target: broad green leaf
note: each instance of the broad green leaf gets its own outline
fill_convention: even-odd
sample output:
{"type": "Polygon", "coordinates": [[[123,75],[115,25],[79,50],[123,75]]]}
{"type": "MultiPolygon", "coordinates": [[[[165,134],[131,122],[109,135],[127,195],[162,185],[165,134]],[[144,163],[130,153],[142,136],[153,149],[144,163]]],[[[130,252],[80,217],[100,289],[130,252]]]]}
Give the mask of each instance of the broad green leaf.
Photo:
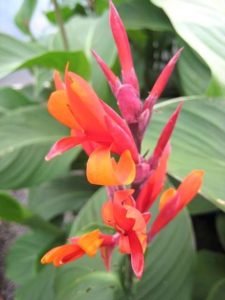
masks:
{"type": "Polygon", "coordinates": [[[152,4],[149,0],[141,0],[137,1],[133,0],[118,5],[118,10],[125,25],[127,29],[134,30],[145,29],[149,29],[155,31],[171,31],[172,27],[168,18],[164,12],[156,6],[152,4]]]}
{"type": "MultiPolygon", "coordinates": [[[[143,278],[134,285],[134,290],[132,298],[134,300],[163,300],[161,299],[172,300],[178,299],[181,300],[191,300],[192,284],[192,277],[194,254],[194,242],[191,223],[187,212],[182,212],[162,231],[150,245],[145,256],[145,266],[143,278]]],[[[156,212],[153,213],[155,216],[156,212]]]]}
{"type": "Polygon", "coordinates": [[[196,268],[194,273],[195,275],[194,287],[193,300],[205,300],[211,289],[218,281],[223,279],[224,277],[225,279],[225,255],[218,253],[203,250],[198,253],[197,259],[197,263],[196,268]]]}
{"type": "Polygon", "coordinates": [[[42,66],[46,68],[54,68],[59,70],[64,71],[66,63],[69,62],[70,64],[70,69],[88,78],[89,70],[89,65],[83,53],[81,52],[48,51],[44,48],[37,44],[30,44],[22,42],[10,36],[4,34],[0,34],[0,65],[1,63],[0,78],[1,78],[16,70],[20,68],[29,68],[35,66],[42,66]]]}
{"type": "Polygon", "coordinates": [[[15,199],[9,195],[5,193],[0,192],[0,219],[1,219],[13,222],[13,221],[16,222],[22,223],[26,221],[32,214],[26,207],[22,205],[15,199]]]}
{"type": "Polygon", "coordinates": [[[18,239],[11,245],[8,253],[6,259],[6,273],[7,277],[15,283],[20,285],[24,284],[30,280],[35,277],[40,270],[41,265],[40,264],[40,260],[43,254],[50,248],[52,244],[56,237],[42,232],[29,232],[18,239]]]}
{"type": "Polygon", "coordinates": [[[50,219],[66,211],[78,211],[86,202],[88,198],[92,195],[95,190],[93,186],[89,184],[84,176],[74,175],[68,175],[55,180],[44,183],[37,187],[31,189],[29,195],[29,203],[28,205],[31,210],[41,216],[45,219],[50,219]]]}
{"type": "Polygon", "coordinates": [[[36,0],[23,0],[23,2],[20,8],[15,17],[15,22],[18,27],[22,32],[26,34],[30,34],[30,21],[34,12],[37,2],[36,0]]]}
{"type": "Polygon", "coordinates": [[[225,292],[225,278],[224,278],[214,285],[209,294],[206,300],[219,300],[224,298],[225,292]]]}
{"type": "Polygon", "coordinates": [[[69,300],[90,300],[94,299],[105,300],[114,300],[125,299],[121,285],[119,279],[117,275],[113,273],[99,272],[101,271],[95,272],[82,274],[82,269],[78,274],[74,273],[69,273],[67,276],[66,272],[62,272],[56,280],[56,300],[66,299],[69,300]],[[64,279],[66,275],[66,280],[64,279]]]}
{"type": "Polygon", "coordinates": [[[19,91],[8,87],[4,87],[0,88],[0,115],[5,113],[10,110],[16,109],[25,106],[32,105],[33,103],[25,96],[19,91]]]}
{"type": "Polygon", "coordinates": [[[67,129],[62,126],[51,117],[47,112],[46,107],[42,106],[36,106],[16,109],[0,119],[0,188],[5,189],[25,187],[38,184],[44,181],[53,179],[67,173],[70,165],[72,161],[78,153],[80,149],[75,149],[49,162],[45,162],[44,158],[52,145],[55,141],[68,134],[67,129]]]}
{"type": "MultiPolygon", "coordinates": [[[[193,169],[201,169],[205,170],[204,183],[201,190],[202,195],[209,200],[215,205],[225,211],[225,188],[224,184],[225,176],[225,155],[223,150],[225,147],[225,141],[224,137],[225,131],[225,101],[217,98],[213,99],[205,97],[193,97],[191,98],[186,98],[182,111],[172,138],[172,154],[169,163],[169,173],[173,177],[180,181],[183,178],[193,169]]],[[[176,107],[179,101],[184,99],[177,99],[164,102],[156,107],[152,122],[144,140],[143,149],[143,153],[147,150],[152,150],[161,130],[176,107]]]]}
{"type": "Polygon", "coordinates": [[[54,267],[48,266],[50,267],[46,267],[42,270],[32,279],[25,284],[19,287],[16,291],[15,300],[31,300],[29,299],[36,300],[55,300],[55,292],[54,285],[55,271],[54,267]]]}
{"type": "Polygon", "coordinates": [[[186,95],[200,95],[205,94],[210,83],[211,78],[211,74],[210,70],[198,54],[190,47],[182,41],[179,44],[185,47],[180,58],[178,62],[178,69],[182,92],[186,95]]]}
{"type": "Polygon", "coordinates": [[[218,215],[216,219],[216,227],[219,238],[220,241],[224,249],[225,249],[225,215],[221,213],[221,214],[218,215]]]}
{"type": "Polygon", "coordinates": [[[225,22],[224,15],[225,5],[223,1],[199,0],[192,1],[180,0],[150,0],[155,4],[161,7],[165,11],[176,31],[184,41],[198,53],[209,67],[218,85],[218,91],[221,95],[225,95],[225,79],[224,75],[225,63],[225,22]]]}

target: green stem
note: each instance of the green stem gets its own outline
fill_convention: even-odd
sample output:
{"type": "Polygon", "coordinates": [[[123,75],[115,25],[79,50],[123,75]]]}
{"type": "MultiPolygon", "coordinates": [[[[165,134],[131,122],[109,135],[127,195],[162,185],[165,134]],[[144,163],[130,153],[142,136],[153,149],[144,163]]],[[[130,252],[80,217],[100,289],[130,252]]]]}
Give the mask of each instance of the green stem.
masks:
{"type": "Polygon", "coordinates": [[[65,51],[69,51],[69,46],[67,37],[63,21],[60,8],[58,4],[57,0],[52,0],[54,6],[56,18],[56,20],[60,30],[60,33],[61,35],[64,48],[65,51]]]}

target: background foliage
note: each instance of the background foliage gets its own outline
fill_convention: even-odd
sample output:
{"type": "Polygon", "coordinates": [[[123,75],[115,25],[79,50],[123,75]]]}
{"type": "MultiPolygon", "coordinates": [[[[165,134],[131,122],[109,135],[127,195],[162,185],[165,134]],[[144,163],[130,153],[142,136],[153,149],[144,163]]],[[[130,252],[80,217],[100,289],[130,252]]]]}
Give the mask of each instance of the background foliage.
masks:
{"type": "MultiPolygon", "coordinates": [[[[83,171],[85,155],[77,148],[50,162],[45,162],[44,157],[53,142],[66,133],[65,129],[49,116],[46,110],[46,101],[52,88],[52,69],[63,71],[68,60],[71,69],[89,80],[101,97],[115,108],[115,103],[104,78],[91,55],[91,49],[95,49],[115,71],[119,70],[117,55],[108,24],[108,0],[87,1],[71,0],[58,1],[65,28],[68,45],[63,42],[53,7],[43,13],[55,30],[39,38],[35,38],[30,27],[37,1],[25,0],[15,17],[15,23],[24,35],[23,41],[3,33],[0,34],[0,79],[22,68],[29,70],[34,83],[19,89],[2,85],[0,92],[0,219],[20,223],[30,228],[27,232],[12,244],[6,259],[6,271],[8,278],[18,285],[15,296],[16,300],[44,299],[48,300],[77,299],[123,299],[128,292],[121,279],[126,261],[115,253],[112,272],[106,273],[99,259],[84,259],[58,269],[40,266],[39,261],[44,252],[53,246],[65,242],[68,236],[75,234],[88,225],[101,222],[99,209],[106,196],[103,191],[87,184],[83,171]],[[11,191],[24,188],[28,191],[27,204],[22,204],[11,191]]],[[[144,142],[143,153],[152,149],[158,134],[180,97],[186,102],[172,141],[173,150],[169,166],[169,181],[175,185],[192,169],[202,168],[206,171],[205,181],[201,193],[188,209],[173,221],[152,244],[146,255],[146,265],[143,279],[134,283],[129,295],[130,299],[145,300],[149,299],[210,300],[222,299],[225,291],[225,184],[225,40],[224,1],[196,0],[114,0],[128,31],[143,97],[147,94],[160,71],[179,46],[185,48],[161,101],[156,105],[154,117],[144,142]]]]}

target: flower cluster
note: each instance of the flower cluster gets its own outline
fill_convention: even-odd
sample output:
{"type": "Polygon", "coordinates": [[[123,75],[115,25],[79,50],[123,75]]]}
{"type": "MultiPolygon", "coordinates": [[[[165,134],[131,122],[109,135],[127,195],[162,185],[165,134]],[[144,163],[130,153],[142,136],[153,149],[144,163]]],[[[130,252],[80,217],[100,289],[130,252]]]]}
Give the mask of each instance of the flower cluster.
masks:
{"type": "Polygon", "coordinates": [[[144,102],[140,98],[139,86],[132,59],[128,38],[123,24],[113,3],[110,0],[110,25],[117,48],[121,67],[121,78],[117,77],[101,58],[93,50],[93,54],[100,66],[108,82],[115,97],[122,116],[118,114],[104,102],[100,99],[86,81],[66,68],[64,82],[58,72],[54,72],[56,91],[52,93],[48,102],[48,109],[51,115],[63,124],[71,129],[70,136],[64,137],[55,143],[45,158],[48,160],[78,145],[82,147],[88,156],[86,173],[88,181],[93,184],[106,186],[108,197],[102,208],[102,218],[104,223],[114,229],[115,233],[111,235],[105,234],[97,229],[74,238],[70,239],[69,243],[52,249],[42,258],[42,264],[52,263],[57,266],[73,261],[84,255],[94,256],[99,249],[107,270],[110,268],[110,261],[113,249],[117,246],[121,252],[130,255],[132,268],[137,277],[141,278],[144,267],[144,256],[147,246],[158,233],[193,199],[200,189],[204,172],[200,170],[194,170],[186,177],[177,189],[169,188],[161,194],[166,177],[167,163],[171,150],[170,139],[182,107],[182,102],[178,106],[165,125],[160,135],[152,154],[148,158],[141,156],[141,144],[146,129],[151,119],[154,104],[161,94],[174,68],[182,49],[177,52],[165,67],[144,102]],[[149,227],[149,222],[151,218],[150,209],[161,193],[158,215],[149,227]],[[114,159],[116,154],[119,159],[114,159]]]}

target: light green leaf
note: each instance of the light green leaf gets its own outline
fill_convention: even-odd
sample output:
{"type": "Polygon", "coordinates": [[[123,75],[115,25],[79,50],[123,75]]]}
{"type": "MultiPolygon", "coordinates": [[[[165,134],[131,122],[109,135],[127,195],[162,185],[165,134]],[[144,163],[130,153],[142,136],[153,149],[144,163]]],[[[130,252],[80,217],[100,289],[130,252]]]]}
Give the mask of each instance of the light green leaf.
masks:
{"type": "Polygon", "coordinates": [[[214,285],[209,294],[206,300],[218,300],[223,299],[223,298],[225,294],[225,278],[221,280],[214,285]]]}
{"type": "Polygon", "coordinates": [[[220,280],[224,278],[225,278],[225,255],[218,253],[203,250],[198,253],[197,259],[197,263],[196,268],[194,273],[195,275],[194,287],[193,300],[205,300],[212,287],[220,280]]]}
{"type": "Polygon", "coordinates": [[[44,48],[37,44],[30,44],[22,42],[10,36],[4,34],[0,34],[0,65],[1,63],[0,78],[1,78],[20,68],[29,68],[35,66],[42,66],[46,68],[54,68],[59,70],[64,71],[66,63],[69,62],[70,64],[70,69],[88,78],[89,72],[89,65],[83,53],[81,52],[48,51],[44,48]]]}
{"type": "Polygon", "coordinates": [[[47,112],[46,107],[42,106],[36,106],[16,109],[0,119],[0,188],[5,189],[16,188],[35,185],[47,180],[50,180],[67,173],[70,165],[72,161],[78,153],[80,149],[75,149],[49,162],[44,161],[44,157],[47,153],[54,142],[64,136],[68,134],[67,130],[53,119],[47,112]]]}
{"type": "MultiPolygon", "coordinates": [[[[182,300],[191,300],[192,284],[192,277],[194,254],[194,242],[191,223],[187,212],[182,212],[161,232],[159,234],[155,240],[151,243],[145,256],[145,266],[143,278],[139,281],[136,282],[132,299],[137,300],[160,300],[164,299],[169,300],[173,300],[177,299],[182,300]]],[[[156,211],[152,214],[155,215],[156,211]]]]}
{"type": "Polygon", "coordinates": [[[70,211],[72,210],[77,212],[86,202],[88,198],[92,195],[95,190],[93,186],[89,184],[84,176],[74,175],[68,175],[46,183],[44,183],[40,186],[31,189],[29,195],[29,208],[34,212],[38,214],[44,218],[44,219],[48,220],[66,211],[70,211]]]}
{"type": "Polygon", "coordinates": [[[225,5],[223,1],[199,0],[192,1],[180,0],[150,0],[155,4],[161,7],[165,11],[176,31],[184,41],[198,53],[209,67],[219,87],[221,96],[225,94],[225,79],[224,75],[225,63],[225,21],[224,17],[225,5]]]}
{"type": "Polygon", "coordinates": [[[18,27],[22,32],[26,34],[30,34],[30,21],[34,12],[37,2],[36,0],[23,0],[23,2],[20,8],[15,17],[15,22],[18,27]]]}
{"type": "Polygon", "coordinates": [[[178,62],[178,69],[182,92],[186,95],[200,95],[205,94],[210,83],[211,77],[211,73],[208,67],[197,53],[183,41],[178,44],[185,47],[180,58],[178,62]]]}
{"type": "MultiPolygon", "coordinates": [[[[186,98],[182,111],[172,138],[172,154],[169,163],[169,173],[179,181],[187,175],[192,169],[201,169],[205,170],[204,183],[201,190],[202,195],[209,200],[215,205],[225,211],[225,188],[224,184],[225,176],[225,155],[223,149],[225,149],[225,101],[222,99],[214,99],[203,97],[193,97],[191,98],[186,98]]],[[[152,149],[163,127],[181,99],[165,101],[157,106],[152,122],[144,140],[143,153],[147,150],[152,149]]]]}

